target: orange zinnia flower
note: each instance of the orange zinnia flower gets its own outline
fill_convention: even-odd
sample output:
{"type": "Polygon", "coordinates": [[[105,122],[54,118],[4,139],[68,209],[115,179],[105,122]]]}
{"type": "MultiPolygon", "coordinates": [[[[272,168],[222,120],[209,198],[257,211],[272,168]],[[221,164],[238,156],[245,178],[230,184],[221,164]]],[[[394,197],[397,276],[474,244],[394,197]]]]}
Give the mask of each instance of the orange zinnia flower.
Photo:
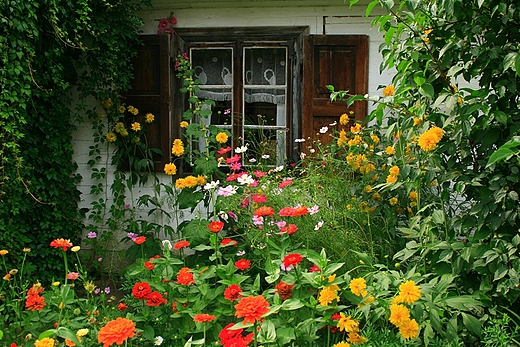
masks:
{"type": "Polygon", "coordinates": [[[281,280],[275,287],[275,292],[279,294],[279,295],[282,300],[286,300],[290,298],[292,295],[292,290],[294,286],[294,284],[289,284],[285,283],[281,280]]]}
{"type": "Polygon", "coordinates": [[[185,267],[180,269],[177,276],[176,283],[182,285],[188,286],[194,284],[195,284],[194,277],[189,268],[185,267]]]}
{"type": "Polygon", "coordinates": [[[236,284],[233,284],[226,288],[226,289],[224,292],[224,296],[226,300],[228,300],[232,302],[242,297],[243,296],[239,293],[243,290],[236,284]]]}
{"type": "Polygon", "coordinates": [[[216,320],[216,316],[208,314],[196,314],[193,319],[194,321],[199,323],[210,322],[216,320]]]}
{"type": "Polygon", "coordinates": [[[36,283],[28,290],[27,294],[28,296],[37,295],[41,294],[44,290],[44,288],[40,283],[36,283]]]}
{"type": "Polygon", "coordinates": [[[121,311],[122,311],[128,308],[128,305],[123,302],[122,302],[118,304],[118,310],[121,311]]]}
{"type": "Polygon", "coordinates": [[[216,233],[217,233],[223,229],[224,223],[220,221],[212,221],[211,223],[207,225],[208,228],[211,232],[216,233]]]}
{"type": "Polygon", "coordinates": [[[242,271],[247,269],[250,268],[250,264],[251,264],[250,260],[242,259],[241,259],[236,262],[235,262],[234,266],[242,271]]]}
{"type": "Polygon", "coordinates": [[[43,309],[46,304],[45,303],[45,298],[39,295],[30,295],[26,300],[26,301],[25,305],[27,310],[32,311],[38,311],[43,309]]]}
{"type": "Polygon", "coordinates": [[[173,247],[175,251],[189,246],[190,243],[188,241],[184,240],[183,240],[175,243],[173,247]]]}
{"type": "Polygon", "coordinates": [[[258,217],[263,216],[273,216],[274,214],[274,209],[271,207],[267,206],[263,206],[261,207],[260,207],[254,211],[253,215],[258,217]]]}
{"type": "Polygon", "coordinates": [[[98,342],[103,343],[103,347],[108,347],[115,343],[121,345],[129,338],[133,337],[135,334],[136,327],[134,322],[129,319],[125,318],[118,317],[117,319],[110,321],[103,327],[99,330],[98,337],[98,342]]]}
{"type": "Polygon", "coordinates": [[[306,215],[309,211],[307,207],[305,206],[298,206],[294,209],[293,216],[295,216],[296,217],[306,215]]]}
{"type": "Polygon", "coordinates": [[[55,248],[59,248],[62,247],[64,251],[68,251],[66,250],[74,245],[68,239],[66,240],[62,238],[58,239],[56,239],[51,242],[50,245],[51,246],[55,248]]]}
{"type": "Polygon", "coordinates": [[[135,238],[134,241],[137,245],[141,245],[142,244],[146,241],[146,237],[144,236],[139,236],[135,238]]]}
{"type": "Polygon", "coordinates": [[[254,323],[259,320],[260,320],[263,315],[269,312],[269,304],[263,296],[259,295],[260,296],[252,296],[246,297],[240,300],[238,304],[234,305],[236,310],[235,315],[238,318],[244,317],[243,324],[254,323]]]}
{"type": "Polygon", "coordinates": [[[150,285],[146,282],[139,282],[134,285],[134,286],[132,290],[132,295],[137,299],[144,300],[152,291],[150,285]]]}

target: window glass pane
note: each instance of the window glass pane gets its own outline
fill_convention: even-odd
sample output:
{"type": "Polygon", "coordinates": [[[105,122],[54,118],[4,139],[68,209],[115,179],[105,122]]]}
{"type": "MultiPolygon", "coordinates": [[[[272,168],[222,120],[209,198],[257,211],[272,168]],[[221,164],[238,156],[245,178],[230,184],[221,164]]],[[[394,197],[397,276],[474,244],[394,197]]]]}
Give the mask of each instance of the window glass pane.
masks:
{"type": "Polygon", "coordinates": [[[285,48],[246,48],[244,70],[244,85],[286,85],[286,69],[287,61],[285,48]]]}

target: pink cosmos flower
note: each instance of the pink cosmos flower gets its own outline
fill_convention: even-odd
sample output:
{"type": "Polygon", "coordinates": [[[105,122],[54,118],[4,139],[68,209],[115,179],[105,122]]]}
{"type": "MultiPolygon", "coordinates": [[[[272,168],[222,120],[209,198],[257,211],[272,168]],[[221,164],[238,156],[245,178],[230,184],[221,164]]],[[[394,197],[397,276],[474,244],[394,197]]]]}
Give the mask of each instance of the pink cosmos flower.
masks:
{"type": "Polygon", "coordinates": [[[78,272],[71,272],[67,274],[67,278],[71,280],[75,280],[79,278],[79,276],[80,276],[78,272]]]}
{"type": "Polygon", "coordinates": [[[292,183],[292,179],[286,178],[288,179],[284,179],[279,185],[279,188],[284,188],[288,186],[292,183]]]}
{"type": "Polygon", "coordinates": [[[253,171],[255,172],[253,173],[255,177],[260,178],[265,176],[266,174],[266,172],[258,170],[255,170],[257,171],[253,171]]]}
{"type": "Polygon", "coordinates": [[[223,147],[218,150],[218,154],[222,155],[231,151],[233,149],[229,146],[227,147],[223,148],[225,147],[223,147]]]}
{"type": "Polygon", "coordinates": [[[242,165],[240,162],[235,162],[237,163],[231,163],[230,165],[230,169],[234,171],[239,171],[241,169],[242,165]]]}
{"type": "Polygon", "coordinates": [[[251,197],[252,200],[257,203],[265,203],[267,201],[267,197],[263,194],[253,194],[251,197]]]}
{"type": "Polygon", "coordinates": [[[240,159],[241,159],[239,155],[235,154],[234,156],[230,158],[226,158],[226,163],[229,164],[235,163],[240,161],[240,159]]]}

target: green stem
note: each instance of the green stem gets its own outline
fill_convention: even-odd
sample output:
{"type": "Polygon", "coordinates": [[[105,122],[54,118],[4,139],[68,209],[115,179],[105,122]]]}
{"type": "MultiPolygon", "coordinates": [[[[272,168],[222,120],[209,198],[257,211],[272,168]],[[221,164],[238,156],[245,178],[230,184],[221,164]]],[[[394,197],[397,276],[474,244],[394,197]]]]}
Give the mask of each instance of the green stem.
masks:
{"type": "Polygon", "coordinates": [[[257,347],[258,346],[257,335],[257,322],[255,319],[254,328],[254,347],[257,347]]]}

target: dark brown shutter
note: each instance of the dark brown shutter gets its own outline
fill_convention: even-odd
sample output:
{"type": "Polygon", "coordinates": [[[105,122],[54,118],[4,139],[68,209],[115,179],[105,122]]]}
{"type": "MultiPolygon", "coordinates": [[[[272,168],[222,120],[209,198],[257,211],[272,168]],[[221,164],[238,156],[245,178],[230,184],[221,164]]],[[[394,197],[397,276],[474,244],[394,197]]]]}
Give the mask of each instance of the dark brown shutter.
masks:
{"type": "Polygon", "coordinates": [[[155,117],[155,121],[147,126],[146,138],[149,148],[157,148],[161,150],[162,155],[154,155],[154,170],[157,172],[162,172],[165,164],[169,162],[171,147],[170,88],[170,59],[169,44],[170,40],[168,35],[144,35],[140,37],[144,44],[137,47],[137,56],[133,59],[134,73],[135,78],[131,83],[131,88],[126,94],[126,104],[134,106],[139,110],[139,114],[143,116],[148,113],[152,113],[155,117]]]}
{"type": "MultiPolygon", "coordinates": [[[[330,91],[325,87],[332,84],[336,90],[348,90],[350,94],[366,94],[368,89],[368,36],[364,35],[307,35],[304,39],[303,101],[302,132],[303,138],[309,138],[316,139],[316,135],[321,127],[328,126],[334,122],[338,122],[341,115],[349,111],[354,111],[356,119],[364,120],[367,113],[367,103],[363,101],[357,101],[348,110],[344,101],[330,102],[330,91]]],[[[321,137],[321,141],[326,144],[328,137],[321,137]]]]}

